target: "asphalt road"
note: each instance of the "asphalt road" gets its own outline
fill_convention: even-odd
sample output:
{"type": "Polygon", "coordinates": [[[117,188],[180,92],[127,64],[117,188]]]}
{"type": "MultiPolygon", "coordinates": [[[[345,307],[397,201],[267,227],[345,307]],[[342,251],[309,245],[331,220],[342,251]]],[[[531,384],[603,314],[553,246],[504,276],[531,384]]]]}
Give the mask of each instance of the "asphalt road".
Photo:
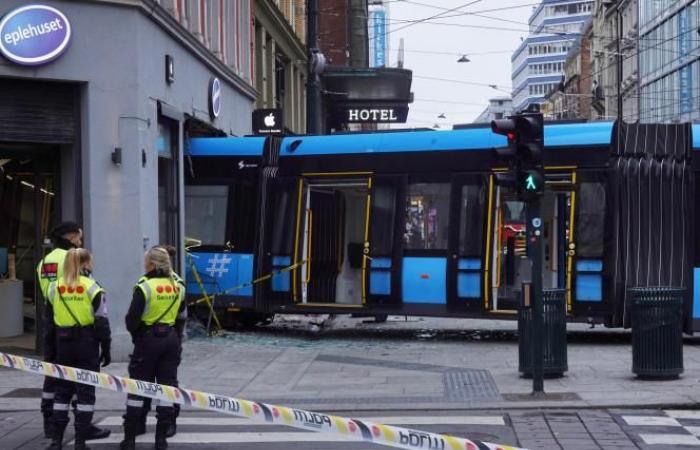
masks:
{"type": "MultiPolygon", "coordinates": [[[[527,410],[498,411],[494,410],[474,411],[432,411],[428,414],[406,410],[398,411],[367,412],[352,417],[414,429],[458,436],[499,444],[546,450],[608,450],[656,449],[663,450],[700,448],[700,411],[646,410],[527,410]]],[[[171,450],[199,449],[268,450],[369,450],[389,447],[364,442],[347,442],[342,438],[327,434],[302,431],[274,425],[260,425],[247,420],[195,411],[184,411],[179,420],[178,434],[169,440],[171,450]]],[[[43,438],[39,412],[0,412],[0,448],[29,450],[44,449],[50,441],[43,438]]],[[[101,411],[96,414],[96,423],[111,430],[113,434],[107,439],[89,443],[93,450],[117,449],[121,438],[121,411],[101,411]]],[[[148,433],[137,440],[137,448],[151,448],[154,437],[155,419],[150,416],[148,433]]],[[[72,441],[72,432],[69,428],[66,438],[67,444],[72,441]]],[[[338,415],[345,416],[344,412],[334,412],[338,415]]]]}

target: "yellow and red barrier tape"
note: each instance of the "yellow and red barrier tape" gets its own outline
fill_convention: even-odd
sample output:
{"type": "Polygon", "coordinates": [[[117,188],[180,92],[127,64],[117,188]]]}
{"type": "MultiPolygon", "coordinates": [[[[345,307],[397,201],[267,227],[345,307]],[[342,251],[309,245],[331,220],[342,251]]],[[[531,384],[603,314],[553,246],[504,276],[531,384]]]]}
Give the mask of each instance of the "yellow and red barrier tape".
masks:
{"type": "Polygon", "coordinates": [[[446,435],[421,431],[303,410],[268,404],[142,381],[134,379],[55,364],[20,356],[0,352],[0,366],[84,384],[127,394],[133,394],[154,399],[187,405],[200,409],[212,411],[262,422],[288,426],[304,430],[326,433],[343,436],[353,440],[360,440],[405,449],[448,450],[524,450],[519,448],[477,441],[446,435]]]}

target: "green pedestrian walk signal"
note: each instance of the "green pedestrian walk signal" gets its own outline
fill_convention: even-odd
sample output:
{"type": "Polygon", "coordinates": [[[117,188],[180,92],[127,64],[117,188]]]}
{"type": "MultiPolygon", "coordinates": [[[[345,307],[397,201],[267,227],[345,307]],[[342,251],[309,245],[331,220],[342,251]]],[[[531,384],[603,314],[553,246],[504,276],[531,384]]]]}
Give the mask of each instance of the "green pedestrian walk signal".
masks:
{"type": "Polygon", "coordinates": [[[537,190],[537,187],[535,183],[533,175],[528,175],[526,182],[525,190],[529,190],[533,191],[537,190]]]}
{"type": "Polygon", "coordinates": [[[519,181],[520,191],[522,198],[526,201],[532,200],[542,194],[544,189],[544,179],[541,172],[535,169],[526,170],[521,173],[519,181]]]}

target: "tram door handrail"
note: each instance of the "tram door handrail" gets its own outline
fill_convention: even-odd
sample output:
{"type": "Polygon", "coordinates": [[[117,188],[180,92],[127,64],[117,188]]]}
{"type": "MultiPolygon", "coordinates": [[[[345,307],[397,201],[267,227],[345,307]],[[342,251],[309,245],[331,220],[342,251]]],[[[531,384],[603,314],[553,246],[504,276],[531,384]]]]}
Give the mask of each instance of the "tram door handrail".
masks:
{"type": "Polygon", "coordinates": [[[308,285],[311,281],[312,257],[312,251],[313,247],[312,243],[313,231],[313,212],[311,208],[308,208],[307,211],[307,218],[306,216],[308,226],[307,249],[306,266],[307,264],[306,273],[306,278],[304,282],[308,285]]]}

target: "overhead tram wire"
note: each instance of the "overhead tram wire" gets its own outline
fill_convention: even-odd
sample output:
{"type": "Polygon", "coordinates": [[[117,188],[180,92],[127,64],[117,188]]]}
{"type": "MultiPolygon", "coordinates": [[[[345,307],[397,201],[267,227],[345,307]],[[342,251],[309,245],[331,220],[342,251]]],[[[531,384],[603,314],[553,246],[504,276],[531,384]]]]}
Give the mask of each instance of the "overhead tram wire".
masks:
{"type": "MultiPolygon", "coordinates": [[[[380,35],[386,36],[394,32],[399,31],[426,21],[441,17],[450,12],[457,11],[470,6],[480,2],[484,0],[472,0],[464,4],[435,15],[414,21],[413,22],[402,27],[397,28],[392,30],[388,30],[384,33],[380,35]]],[[[376,38],[376,35],[371,38],[376,38]]]]}
{"type": "Polygon", "coordinates": [[[484,83],[459,80],[425,76],[413,75],[413,79],[421,79],[437,81],[477,86],[488,87],[492,89],[510,94],[512,88],[504,86],[500,86],[495,84],[484,83]]]}

